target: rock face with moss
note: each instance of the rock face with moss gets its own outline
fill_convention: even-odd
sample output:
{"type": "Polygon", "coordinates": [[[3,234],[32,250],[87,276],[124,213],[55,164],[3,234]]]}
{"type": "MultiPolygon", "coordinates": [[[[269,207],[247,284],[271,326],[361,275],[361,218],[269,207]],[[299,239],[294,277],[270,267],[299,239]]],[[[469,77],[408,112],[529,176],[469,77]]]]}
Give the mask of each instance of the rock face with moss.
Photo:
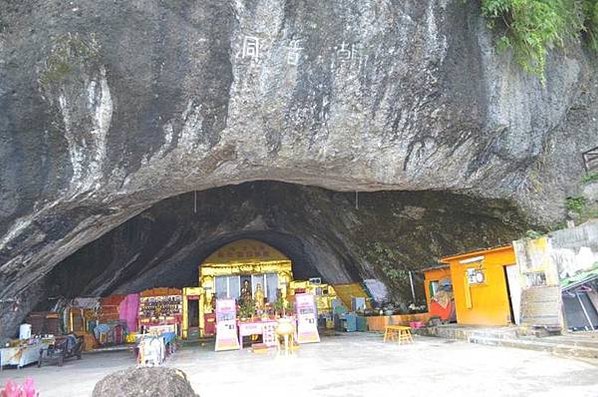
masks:
{"type": "MultiPolygon", "coordinates": [[[[597,132],[596,65],[580,46],[573,44],[565,54],[551,53],[547,60],[545,85],[520,70],[508,53],[498,54],[477,3],[452,0],[369,1],[361,0],[131,1],[84,0],[72,3],[55,0],[10,1],[0,2],[0,299],[17,296],[20,302],[9,323],[15,324],[43,293],[40,287],[56,265],[74,252],[163,199],[187,192],[260,179],[284,181],[347,191],[400,190],[457,192],[484,200],[506,199],[527,218],[542,225],[560,220],[565,214],[564,198],[576,189],[582,170],[579,153],[594,145],[597,132]]],[[[2,305],[0,314],[7,315],[8,305],[2,305]]]]}
{"type": "Polygon", "coordinates": [[[557,47],[565,50],[572,42],[576,42],[583,35],[584,43],[589,50],[598,51],[598,0],[558,0],[548,1],[526,0],[480,0],[483,16],[488,19],[489,26],[496,28],[498,34],[497,47],[502,50],[512,50],[516,61],[524,70],[537,76],[544,82],[547,56],[551,48],[557,47]]]}

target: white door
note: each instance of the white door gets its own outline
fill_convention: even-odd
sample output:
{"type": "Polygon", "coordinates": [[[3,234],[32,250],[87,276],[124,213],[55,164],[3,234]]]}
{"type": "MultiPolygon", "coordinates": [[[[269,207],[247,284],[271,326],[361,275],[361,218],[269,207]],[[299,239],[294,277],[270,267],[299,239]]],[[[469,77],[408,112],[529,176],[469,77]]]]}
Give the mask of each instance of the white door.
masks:
{"type": "Polygon", "coordinates": [[[519,270],[517,265],[510,265],[506,266],[507,282],[509,287],[510,297],[514,318],[513,320],[515,324],[520,325],[521,301],[521,285],[519,275],[519,270]]]}

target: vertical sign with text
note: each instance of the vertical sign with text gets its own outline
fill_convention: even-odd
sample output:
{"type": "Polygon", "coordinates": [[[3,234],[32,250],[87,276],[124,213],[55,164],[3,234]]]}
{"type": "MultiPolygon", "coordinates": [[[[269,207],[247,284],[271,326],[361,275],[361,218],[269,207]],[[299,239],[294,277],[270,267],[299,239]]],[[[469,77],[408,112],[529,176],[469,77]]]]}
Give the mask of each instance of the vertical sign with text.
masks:
{"type": "Polygon", "coordinates": [[[317,317],[315,299],[314,295],[305,293],[306,294],[295,294],[295,305],[297,317],[297,343],[309,343],[320,342],[320,339],[317,326],[317,317]]]}
{"type": "Polygon", "coordinates": [[[233,350],[241,348],[240,347],[237,334],[236,311],[236,304],[234,299],[218,299],[216,302],[216,334],[215,351],[233,350]]]}

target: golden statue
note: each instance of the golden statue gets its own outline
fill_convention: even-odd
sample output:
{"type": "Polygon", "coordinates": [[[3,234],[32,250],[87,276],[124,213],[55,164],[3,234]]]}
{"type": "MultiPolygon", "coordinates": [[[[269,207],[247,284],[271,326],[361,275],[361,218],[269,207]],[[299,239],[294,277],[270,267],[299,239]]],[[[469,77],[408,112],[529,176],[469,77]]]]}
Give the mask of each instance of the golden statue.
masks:
{"type": "Polygon", "coordinates": [[[257,311],[262,311],[264,308],[264,293],[263,291],[260,283],[257,283],[254,297],[255,301],[255,306],[257,311]]]}

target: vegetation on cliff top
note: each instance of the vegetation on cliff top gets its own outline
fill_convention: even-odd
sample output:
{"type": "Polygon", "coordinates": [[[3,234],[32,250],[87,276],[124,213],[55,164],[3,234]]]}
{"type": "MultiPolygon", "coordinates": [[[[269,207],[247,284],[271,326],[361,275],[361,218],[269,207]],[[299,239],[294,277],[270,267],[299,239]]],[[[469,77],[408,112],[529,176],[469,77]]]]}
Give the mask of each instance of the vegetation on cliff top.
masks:
{"type": "Polygon", "coordinates": [[[512,49],[517,62],[525,71],[538,76],[543,82],[547,51],[555,47],[565,49],[567,44],[583,35],[592,49],[598,50],[598,0],[481,0],[482,12],[489,22],[490,26],[499,30],[498,46],[499,50],[512,49]]]}

